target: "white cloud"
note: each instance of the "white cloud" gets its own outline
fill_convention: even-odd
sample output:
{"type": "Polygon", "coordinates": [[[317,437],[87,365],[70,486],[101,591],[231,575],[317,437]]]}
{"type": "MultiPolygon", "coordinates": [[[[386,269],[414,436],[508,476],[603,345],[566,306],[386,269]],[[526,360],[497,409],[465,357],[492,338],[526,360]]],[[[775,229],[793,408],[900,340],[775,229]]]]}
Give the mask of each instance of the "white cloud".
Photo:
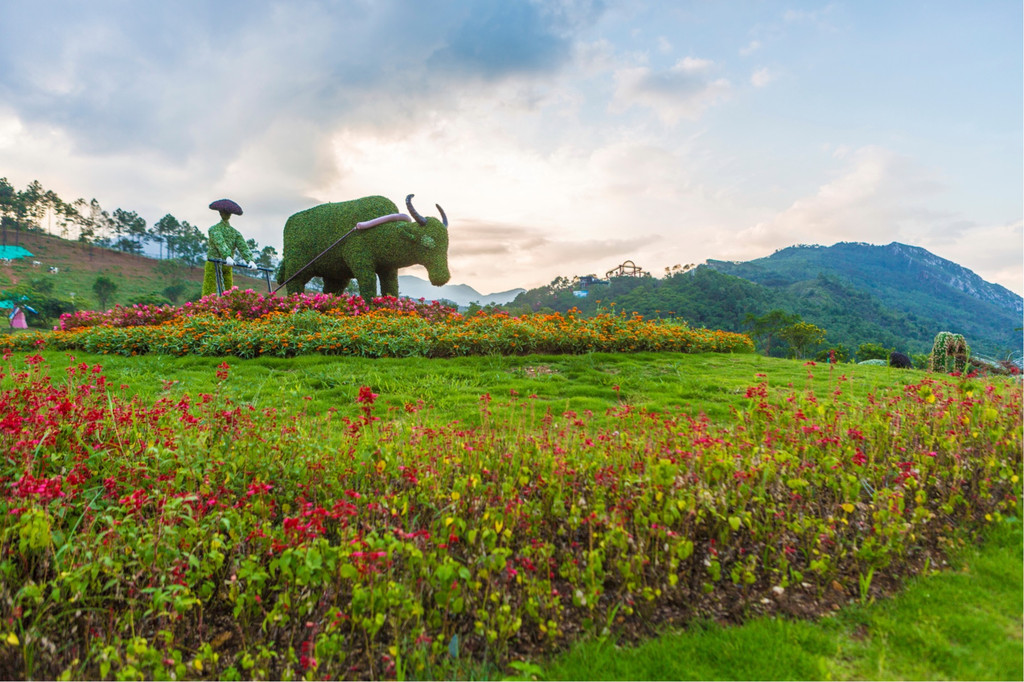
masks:
{"type": "Polygon", "coordinates": [[[758,88],[765,87],[777,78],[777,74],[765,66],[755,70],[750,77],[751,84],[758,88]]]}
{"type": "Polygon", "coordinates": [[[762,43],[758,40],[754,39],[744,47],[739,50],[740,56],[748,56],[759,50],[762,46],[762,43]]]}
{"type": "Polygon", "coordinates": [[[840,176],[822,185],[814,195],[798,199],[782,212],[740,233],[743,243],[773,248],[796,243],[827,243],[846,240],[870,242],[915,239],[921,235],[923,225],[932,226],[937,218],[949,218],[924,207],[924,202],[939,188],[933,179],[909,160],[881,147],[869,146],[852,153],[840,176]]]}
{"type": "MultiPolygon", "coordinates": [[[[386,194],[400,205],[406,193],[415,193],[417,209],[424,214],[433,213],[433,203],[442,204],[451,222],[450,264],[453,278],[483,291],[546,284],[555,276],[603,272],[626,259],[645,256],[649,264],[667,257],[664,252],[678,247],[678,233],[691,227],[691,220],[711,213],[714,200],[693,184],[687,140],[670,150],[661,138],[621,132],[605,144],[606,135],[586,135],[543,152],[524,144],[511,122],[524,120],[521,115],[512,116],[491,106],[459,120],[441,119],[414,130],[385,135],[368,130],[342,130],[335,135],[333,147],[342,171],[334,181],[316,190],[315,201],[339,200],[372,194],[386,194]]],[[[574,124],[567,120],[550,132],[557,135],[574,124]]],[[[541,119],[550,126],[558,120],[545,116],[541,119]]]]}
{"type": "Polygon", "coordinates": [[[868,146],[853,150],[841,145],[832,155],[842,166],[834,179],[821,185],[814,194],[797,199],[787,208],[749,228],[738,231],[734,244],[721,252],[721,258],[747,259],[771,250],[799,243],[830,245],[840,241],[859,241],[885,245],[894,241],[920,246],[971,269],[987,280],[999,283],[1016,292],[1021,292],[1022,263],[1021,258],[1022,229],[1020,220],[1003,225],[979,226],[952,211],[942,209],[939,199],[946,187],[934,177],[934,173],[911,159],[878,146],[868,146]],[[992,248],[1000,243],[1007,248],[992,248]]]}
{"type": "Polygon", "coordinates": [[[695,119],[706,109],[725,97],[731,89],[731,85],[727,79],[714,77],[714,61],[686,56],[669,69],[657,71],[647,66],[625,67],[618,69],[614,74],[616,89],[611,111],[620,113],[634,106],[650,107],[666,124],[675,124],[680,118],[695,119]]]}
{"type": "Polygon", "coordinates": [[[826,32],[833,32],[837,31],[834,20],[840,12],[840,8],[834,3],[830,3],[815,10],[795,10],[791,9],[787,10],[783,13],[783,19],[785,23],[790,24],[806,23],[826,32]]]}

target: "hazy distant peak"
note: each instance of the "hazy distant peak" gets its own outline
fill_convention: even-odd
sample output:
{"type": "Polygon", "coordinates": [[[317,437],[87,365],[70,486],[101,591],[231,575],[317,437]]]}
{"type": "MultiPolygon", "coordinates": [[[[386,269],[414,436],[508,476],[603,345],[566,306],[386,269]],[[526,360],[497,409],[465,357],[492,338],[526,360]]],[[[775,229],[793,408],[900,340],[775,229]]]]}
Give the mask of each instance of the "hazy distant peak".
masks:
{"type": "Polygon", "coordinates": [[[522,288],[517,288],[506,291],[487,294],[482,294],[469,285],[461,284],[450,284],[439,287],[433,286],[427,281],[412,275],[399,275],[399,295],[416,299],[423,298],[429,301],[444,299],[455,303],[461,306],[467,306],[474,302],[484,306],[492,303],[499,305],[509,303],[526,290],[522,288]]]}

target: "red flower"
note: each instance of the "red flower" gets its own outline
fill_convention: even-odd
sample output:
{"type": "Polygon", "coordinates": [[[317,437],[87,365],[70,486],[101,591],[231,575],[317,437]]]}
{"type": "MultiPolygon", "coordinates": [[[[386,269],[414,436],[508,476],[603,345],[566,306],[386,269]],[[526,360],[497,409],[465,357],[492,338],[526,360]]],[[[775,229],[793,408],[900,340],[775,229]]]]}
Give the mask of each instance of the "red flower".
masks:
{"type": "Polygon", "coordinates": [[[379,394],[373,393],[370,387],[366,386],[361,386],[356,401],[358,403],[362,403],[368,405],[372,405],[379,394]]]}

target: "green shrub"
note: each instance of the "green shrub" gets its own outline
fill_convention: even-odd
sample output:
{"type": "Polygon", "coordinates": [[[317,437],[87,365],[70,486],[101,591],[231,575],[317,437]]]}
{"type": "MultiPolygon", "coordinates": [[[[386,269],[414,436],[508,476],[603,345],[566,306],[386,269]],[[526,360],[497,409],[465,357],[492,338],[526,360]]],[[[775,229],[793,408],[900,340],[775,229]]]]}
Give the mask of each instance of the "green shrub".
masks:
{"type": "Polygon", "coordinates": [[[843,363],[851,361],[850,351],[844,344],[837,344],[836,346],[819,352],[814,359],[819,362],[828,362],[843,363]]]}
{"type": "MultiPolygon", "coordinates": [[[[189,289],[189,283],[183,280],[179,280],[163,289],[161,293],[167,300],[176,305],[185,297],[189,289]]],[[[201,290],[199,289],[195,290],[196,298],[201,297],[201,290]]]]}
{"type": "Polygon", "coordinates": [[[96,278],[93,284],[92,289],[98,300],[101,308],[106,308],[110,300],[116,292],[118,288],[116,283],[108,277],[101,275],[96,278]]]}
{"type": "Polygon", "coordinates": [[[128,302],[131,305],[138,305],[155,306],[168,305],[172,302],[166,297],[157,293],[148,293],[134,298],[128,302]]]}
{"type": "Polygon", "coordinates": [[[884,360],[888,365],[888,360],[890,355],[894,349],[886,348],[880,344],[874,343],[862,343],[858,348],[856,355],[857,360],[860,362],[867,360],[878,359],[884,360]]]}

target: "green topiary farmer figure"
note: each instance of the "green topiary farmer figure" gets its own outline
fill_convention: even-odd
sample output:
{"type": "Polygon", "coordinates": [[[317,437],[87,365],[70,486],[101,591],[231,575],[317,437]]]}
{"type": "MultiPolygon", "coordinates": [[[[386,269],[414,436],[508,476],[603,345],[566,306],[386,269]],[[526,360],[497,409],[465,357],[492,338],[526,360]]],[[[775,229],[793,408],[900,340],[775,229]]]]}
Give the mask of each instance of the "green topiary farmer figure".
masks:
{"type": "Polygon", "coordinates": [[[233,255],[237,252],[243,264],[255,269],[251,254],[242,235],[228,223],[231,214],[242,215],[242,210],[238,204],[228,199],[221,199],[210,204],[209,209],[220,211],[221,221],[209,229],[208,249],[202,291],[203,296],[217,292],[217,274],[215,268],[220,266],[224,291],[230,289],[233,285],[232,267],[233,255]],[[218,264],[209,262],[209,258],[229,262],[218,264]]]}

